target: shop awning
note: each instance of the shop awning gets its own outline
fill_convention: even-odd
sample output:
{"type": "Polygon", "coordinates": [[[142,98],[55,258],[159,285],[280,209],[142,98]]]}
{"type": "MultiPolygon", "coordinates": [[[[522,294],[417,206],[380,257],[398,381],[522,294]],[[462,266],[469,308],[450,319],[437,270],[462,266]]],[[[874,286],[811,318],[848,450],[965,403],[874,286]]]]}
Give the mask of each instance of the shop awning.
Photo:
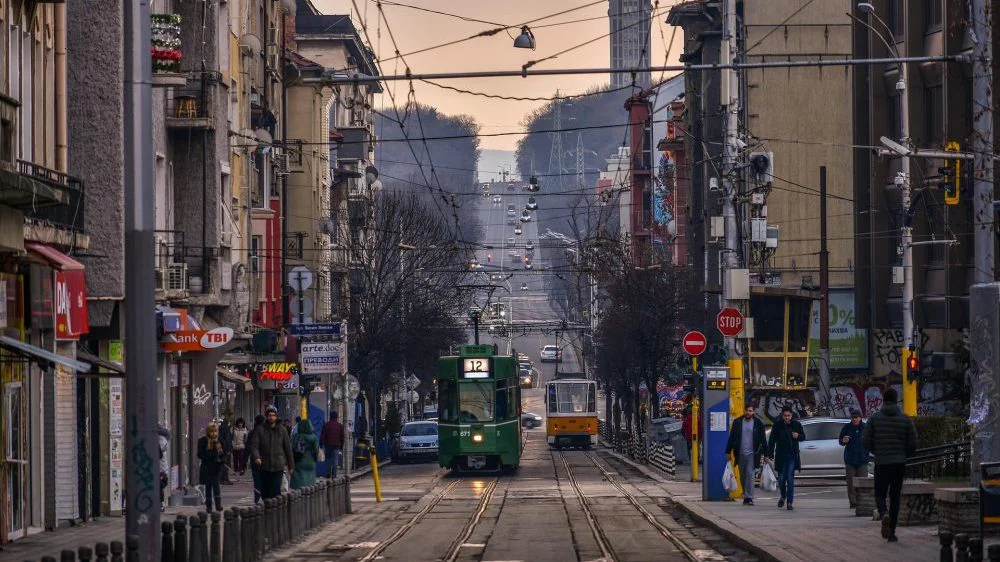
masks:
{"type": "Polygon", "coordinates": [[[87,373],[91,371],[91,365],[87,363],[67,357],[62,356],[42,348],[15,339],[8,336],[0,335],[0,346],[14,352],[31,359],[39,360],[43,360],[50,364],[60,365],[74,371],[82,373],[87,373]]]}
{"type": "Polygon", "coordinates": [[[91,364],[92,366],[101,368],[111,372],[109,373],[93,373],[100,375],[112,377],[119,377],[125,375],[125,369],[120,363],[107,360],[94,355],[82,350],[78,349],[77,354],[78,358],[91,364]]]}
{"type": "Polygon", "coordinates": [[[220,368],[216,370],[218,376],[228,381],[238,385],[242,385],[245,392],[249,392],[253,390],[253,385],[250,378],[220,368]]]}

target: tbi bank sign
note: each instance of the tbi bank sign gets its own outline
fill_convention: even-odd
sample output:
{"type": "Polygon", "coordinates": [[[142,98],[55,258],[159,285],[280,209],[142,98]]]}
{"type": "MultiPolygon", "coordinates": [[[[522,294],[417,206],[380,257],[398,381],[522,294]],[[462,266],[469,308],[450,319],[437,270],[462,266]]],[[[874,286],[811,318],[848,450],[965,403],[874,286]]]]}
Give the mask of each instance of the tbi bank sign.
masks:
{"type": "Polygon", "coordinates": [[[228,343],[233,339],[234,333],[233,329],[228,327],[221,327],[210,330],[182,330],[174,332],[168,335],[166,340],[161,341],[161,350],[169,352],[182,352],[205,351],[218,348],[228,343]]]}

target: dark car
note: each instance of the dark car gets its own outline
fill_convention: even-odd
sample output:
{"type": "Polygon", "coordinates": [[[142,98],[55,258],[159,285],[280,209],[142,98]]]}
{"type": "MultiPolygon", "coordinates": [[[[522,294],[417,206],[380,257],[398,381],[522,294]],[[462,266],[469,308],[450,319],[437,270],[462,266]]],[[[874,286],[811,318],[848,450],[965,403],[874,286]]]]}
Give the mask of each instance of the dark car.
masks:
{"type": "Polygon", "coordinates": [[[530,429],[542,426],[544,423],[544,419],[540,415],[529,412],[526,412],[521,415],[521,423],[524,428],[530,429]]]}

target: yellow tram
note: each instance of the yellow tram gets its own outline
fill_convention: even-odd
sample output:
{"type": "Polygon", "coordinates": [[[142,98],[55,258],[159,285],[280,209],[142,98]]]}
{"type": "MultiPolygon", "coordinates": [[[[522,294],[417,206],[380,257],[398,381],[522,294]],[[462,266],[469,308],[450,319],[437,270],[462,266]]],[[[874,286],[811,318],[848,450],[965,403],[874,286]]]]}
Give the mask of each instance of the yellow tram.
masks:
{"type": "Polygon", "coordinates": [[[546,402],[547,420],[546,424],[547,440],[549,446],[559,449],[566,447],[581,447],[586,448],[597,443],[598,426],[597,395],[596,382],[582,378],[581,374],[574,374],[549,381],[546,386],[546,402]]]}

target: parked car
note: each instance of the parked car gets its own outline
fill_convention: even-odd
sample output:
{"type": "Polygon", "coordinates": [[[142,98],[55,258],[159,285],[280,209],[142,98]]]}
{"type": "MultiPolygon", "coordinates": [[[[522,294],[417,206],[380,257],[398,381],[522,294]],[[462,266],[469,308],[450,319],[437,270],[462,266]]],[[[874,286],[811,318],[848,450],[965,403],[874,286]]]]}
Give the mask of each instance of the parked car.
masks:
{"type": "Polygon", "coordinates": [[[557,345],[545,345],[540,352],[540,362],[558,362],[562,356],[562,351],[557,345]]]}
{"type": "Polygon", "coordinates": [[[438,451],[438,425],[436,421],[419,421],[405,423],[400,434],[392,440],[391,455],[393,462],[403,462],[415,459],[437,459],[438,451]]]}
{"type": "Polygon", "coordinates": [[[539,427],[544,424],[544,419],[540,415],[530,412],[526,412],[521,415],[521,421],[522,427],[529,429],[539,427]]]}
{"type": "Polygon", "coordinates": [[[527,210],[537,210],[538,206],[534,196],[530,197],[529,198],[526,206],[527,210]]]}
{"type": "MultiPolygon", "coordinates": [[[[839,435],[844,424],[849,423],[849,419],[823,417],[800,419],[806,439],[799,444],[802,469],[800,476],[820,476],[826,478],[845,478],[843,456],[844,449],[839,443],[839,435]]],[[[767,428],[766,433],[769,439],[771,430],[767,428]]]]}

